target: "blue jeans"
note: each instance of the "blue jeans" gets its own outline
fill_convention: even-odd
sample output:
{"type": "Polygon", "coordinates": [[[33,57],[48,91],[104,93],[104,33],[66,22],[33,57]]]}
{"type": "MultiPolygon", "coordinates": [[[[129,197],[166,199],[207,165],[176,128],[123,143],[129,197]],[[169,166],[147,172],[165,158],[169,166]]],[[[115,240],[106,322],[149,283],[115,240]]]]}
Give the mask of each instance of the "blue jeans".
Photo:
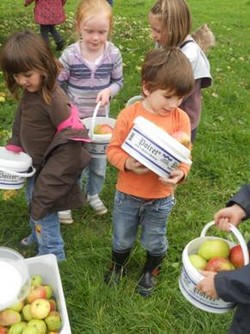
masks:
{"type": "Polygon", "coordinates": [[[151,200],[145,200],[116,191],[114,200],[113,221],[113,250],[121,253],[133,247],[137,236],[139,226],[141,226],[141,243],[144,249],[148,251],[151,254],[156,256],[165,254],[168,247],[168,242],[166,236],[167,224],[167,220],[174,204],[174,196],[170,196],[166,198],[151,200]]]}
{"type": "Polygon", "coordinates": [[[86,194],[92,196],[100,193],[102,189],[105,178],[106,172],[107,161],[105,157],[103,158],[98,158],[92,157],[89,164],[88,165],[84,170],[82,173],[81,179],[81,183],[82,185],[82,180],[86,178],[85,190],[86,194]]]}
{"type": "MultiPolygon", "coordinates": [[[[50,214],[39,220],[35,220],[30,216],[29,224],[31,228],[31,233],[28,237],[28,244],[36,243],[38,246],[38,255],[53,254],[57,256],[58,261],[64,260],[65,258],[64,246],[64,242],[61,235],[60,229],[60,225],[57,212],[50,214]]],[[[27,180],[26,199],[29,205],[30,205],[32,197],[34,186],[35,177],[32,177],[27,180]]]]}

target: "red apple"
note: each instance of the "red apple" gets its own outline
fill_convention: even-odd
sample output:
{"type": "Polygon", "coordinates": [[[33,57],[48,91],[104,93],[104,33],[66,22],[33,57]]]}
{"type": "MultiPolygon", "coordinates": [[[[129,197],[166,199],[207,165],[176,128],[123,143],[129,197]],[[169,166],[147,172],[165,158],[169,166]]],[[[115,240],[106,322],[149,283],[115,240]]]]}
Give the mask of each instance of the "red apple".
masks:
{"type": "MultiPolygon", "coordinates": [[[[240,244],[234,246],[230,249],[229,258],[230,262],[237,268],[244,266],[244,259],[242,249],[240,244]]],[[[249,254],[250,256],[250,251],[249,254]]]]}
{"type": "Polygon", "coordinates": [[[30,292],[29,293],[26,299],[28,303],[32,303],[34,300],[44,298],[46,299],[46,290],[43,286],[39,285],[37,286],[31,286],[30,292]]]}
{"type": "Polygon", "coordinates": [[[7,334],[7,328],[5,327],[0,326],[0,334],[7,334]]]}
{"type": "Polygon", "coordinates": [[[113,129],[110,125],[106,124],[99,124],[95,126],[94,129],[94,134],[111,134],[113,133],[113,129]]]}
{"type": "Polygon", "coordinates": [[[8,309],[6,309],[1,312],[0,313],[0,326],[10,326],[21,321],[21,314],[16,311],[8,309]]]}
{"type": "Polygon", "coordinates": [[[189,135],[187,133],[183,131],[178,131],[176,132],[171,135],[183,145],[190,149],[191,147],[191,139],[189,135]]]}
{"type": "Polygon", "coordinates": [[[229,259],[222,257],[212,257],[208,262],[204,270],[217,272],[221,271],[232,270],[234,269],[234,267],[230,261],[229,260],[229,259]]]}

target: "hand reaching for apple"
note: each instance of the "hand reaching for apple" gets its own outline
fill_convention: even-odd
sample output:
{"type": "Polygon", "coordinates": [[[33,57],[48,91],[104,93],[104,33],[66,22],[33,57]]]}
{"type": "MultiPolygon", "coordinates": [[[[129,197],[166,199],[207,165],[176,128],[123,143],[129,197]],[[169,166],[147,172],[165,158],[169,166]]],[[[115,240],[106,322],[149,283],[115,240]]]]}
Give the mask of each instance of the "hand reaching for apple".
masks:
{"type": "Polygon", "coordinates": [[[125,164],[125,169],[131,171],[132,171],[137,174],[140,175],[140,174],[144,174],[149,172],[149,169],[143,165],[135,159],[131,157],[130,157],[126,159],[125,164]]]}

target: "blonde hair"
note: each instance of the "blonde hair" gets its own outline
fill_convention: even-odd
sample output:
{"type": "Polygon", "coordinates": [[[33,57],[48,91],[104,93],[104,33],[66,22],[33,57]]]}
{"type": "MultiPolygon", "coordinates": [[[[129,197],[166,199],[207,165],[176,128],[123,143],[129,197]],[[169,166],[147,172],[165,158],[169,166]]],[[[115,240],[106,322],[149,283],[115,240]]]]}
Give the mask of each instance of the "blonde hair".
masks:
{"type": "Polygon", "coordinates": [[[158,0],[155,4],[150,11],[151,14],[159,16],[162,26],[162,42],[161,47],[175,47],[180,46],[190,32],[192,24],[191,15],[189,8],[185,0],[158,0]]]}
{"type": "Polygon", "coordinates": [[[81,0],[78,5],[76,13],[76,28],[78,31],[78,27],[81,22],[91,17],[93,17],[98,14],[102,14],[108,18],[110,22],[109,29],[109,38],[110,38],[112,30],[113,20],[113,15],[112,8],[106,0],[81,0]]]}
{"type": "Polygon", "coordinates": [[[180,97],[183,97],[189,94],[192,90],[194,86],[194,78],[191,63],[178,47],[161,48],[154,49],[148,52],[143,63],[141,73],[141,84],[145,86],[150,93],[151,93],[159,89],[162,90],[167,90],[180,97]]]}
{"type": "Polygon", "coordinates": [[[1,51],[0,64],[7,87],[14,97],[18,99],[18,93],[20,88],[14,77],[16,74],[23,73],[34,70],[38,71],[41,75],[42,81],[40,90],[44,100],[48,105],[51,100],[51,95],[57,83],[57,77],[59,73],[60,65],[58,61],[53,54],[41,36],[30,30],[25,30],[27,31],[13,33],[7,40],[1,51]]]}

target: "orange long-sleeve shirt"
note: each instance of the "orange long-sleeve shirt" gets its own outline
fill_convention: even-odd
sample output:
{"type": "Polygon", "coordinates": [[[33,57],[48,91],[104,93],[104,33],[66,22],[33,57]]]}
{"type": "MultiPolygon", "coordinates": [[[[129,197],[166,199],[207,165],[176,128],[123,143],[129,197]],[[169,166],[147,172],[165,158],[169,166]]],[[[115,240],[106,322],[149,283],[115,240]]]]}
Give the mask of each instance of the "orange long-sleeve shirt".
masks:
{"type": "MultiPolygon", "coordinates": [[[[134,119],[139,116],[143,117],[154,123],[171,134],[177,131],[183,131],[190,135],[191,131],[190,121],[188,115],[182,110],[178,108],[171,112],[166,116],[162,116],[158,114],[151,113],[145,110],[141,102],[138,102],[129,106],[122,110],[118,116],[111,141],[107,148],[107,158],[109,162],[119,170],[117,183],[116,185],[116,189],[127,194],[147,199],[157,199],[166,197],[173,193],[173,188],[165,185],[159,181],[159,176],[153,172],[149,171],[148,173],[140,175],[137,174],[132,171],[125,170],[125,161],[129,156],[121,147],[122,144],[133,126],[134,119]]],[[[179,168],[183,170],[185,176],[188,174],[190,167],[185,164],[180,164],[179,168]]]]}

